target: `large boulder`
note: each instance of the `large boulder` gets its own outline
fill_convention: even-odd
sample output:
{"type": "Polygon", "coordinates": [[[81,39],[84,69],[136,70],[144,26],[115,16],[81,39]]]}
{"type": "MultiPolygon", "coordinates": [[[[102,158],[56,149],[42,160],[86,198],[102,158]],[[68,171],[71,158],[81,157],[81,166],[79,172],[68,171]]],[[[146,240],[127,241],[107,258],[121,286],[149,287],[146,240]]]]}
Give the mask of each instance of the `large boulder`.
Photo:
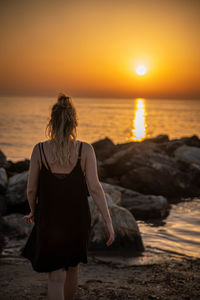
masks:
{"type": "Polygon", "coordinates": [[[200,139],[195,135],[191,136],[193,137],[185,137],[178,139],[173,139],[167,142],[160,144],[160,149],[164,151],[167,155],[172,156],[174,155],[174,153],[176,150],[178,148],[185,145],[195,147],[200,147],[200,139]]]}
{"type": "Polygon", "coordinates": [[[6,198],[7,206],[10,208],[22,205],[27,201],[27,192],[26,194],[28,175],[28,171],[25,171],[25,172],[17,174],[9,178],[7,190],[6,195],[5,194],[6,198]]]}
{"type": "Polygon", "coordinates": [[[194,147],[200,147],[200,140],[198,136],[196,135],[194,135],[190,137],[183,137],[179,139],[179,141],[186,145],[194,147]]]}
{"type": "Polygon", "coordinates": [[[160,144],[149,142],[148,143],[129,145],[129,147],[116,152],[109,158],[103,161],[101,167],[102,170],[100,179],[105,182],[124,187],[144,194],[157,195],[162,195],[171,198],[183,196],[196,196],[200,195],[200,186],[198,185],[200,172],[196,166],[187,164],[187,170],[185,173],[185,162],[181,162],[175,157],[169,156],[161,149],[160,144]]]}
{"type": "Polygon", "coordinates": [[[169,142],[169,138],[168,135],[162,134],[152,138],[147,138],[142,141],[138,143],[139,142],[132,141],[124,143],[119,144],[121,143],[115,145],[115,149],[114,153],[123,150],[125,150],[133,148],[140,146],[147,149],[154,147],[154,149],[158,148],[159,149],[161,144],[166,144],[169,142]]]}
{"type": "Polygon", "coordinates": [[[160,148],[163,152],[169,156],[173,156],[174,153],[177,148],[182,146],[183,144],[183,142],[179,140],[172,140],[166,143],[160,144],[160,148]]]}
{"type": "Polygon", "coordinates": [[[153,195],[145,195],[140,193],[120,186],[108,184],[106,183],[102,183],[103,189],[107,194],[112,195],[112,199],[114,203],[124,207],[128,209],[133,215],[136,219],[149,220],[147,219],[163,218],[167,216],[169,212],[170,207],[167,199],[161,195],[157,196],[153,195]]]}
{"type": "Polygon", "coordinates": [[[0,194],[0,216],[5,215],[7,211],[7,209],[6,200],[4,195],[0,194]]]}
{"type": "Polygon", "coordinates": [[[4,168],[0,167],[0,193],[2,194],[3,192],[3,195],[6,191],[8,183],[8,179],[7,174],[4,168]]]}
{"type": "Polygon", "coordinates": [[[0,167],[1,167],[5,168],[7,165],[7,161],[6,156],[0,149],[0,167]]]}
{"type": "Polygon", "coordinates": [[[26,159],[21,161],[15,162],[13,162],[9,160],[7,161],[7,165],[6,170],[9,177],[10,177],[18,173],[23,173],[21,172],[27,171],[29,170],[30,160],[28,159],[26,159]]]}
{"type": "Polygon", "coordinates": [[[196,164],[200,165],[200,148],[196,147],[192,147],[187,145],[183,145],[183,146],[177,148],[175,152],[174,151],[174,156],[178,159],[182,161],[185,161],[192,164],[196,164]]]}
{"type": "Polygon", "coordinates": [[[115,189],[121,191],[121,206],[125,207],[126,208],[133,214],[136,219],[145,220],[159,218],[163,218],[167,216],[169,212],[170,207],[167,199],[161,195],[157,196],[153,195],[144,195],[140,193],[118,186],[116,186],[115,189]]]}
{"type": "Polygon", "coordinates": [[[157,144],[167,142],[169,141],[169,139],[168,135],[164,134],[161,134],[157,136],[152,138],[147,138],[142,141],[142,143],[148,143],[150,142],[153,143],[151,142],[155,143],[159,143],[157,144]]]}
{"type": "Polygon", "coordinates": [[[0,219],[0,256],[2,252],[4,247],[5,247],[5,242],[6,244],[5,239],[3,232],[3,225],[4,225],[1,216],[0,219]]]}
{"type": "Polygon", "coordinates": [[[92,144],[93,147],[98,160],[103,160],[107,158],[112,154],[115,149],[115,146],[111,139],[110,140],[107,136],[105,139],[100,140],[93,143],[92,144]]]}
{"type": "MultiPolygon", "coordinates": [[[[111,176],[120,176],[129,171],[135,168],[142,166],[148,165],[150,160],[150,154],[151,156],[154,152],[157,153],[158,146],[154,143],[152,143],[148,142],[150,143],[138,144],[131,144],[123,149],[120,150],[115,152],[112,156],[105,160],[103,162],[101,166],[105,169],[105,173],[110,177],[111,176]]],[[[168,158],[167,156],[166,159],[168,158]]]]}
{"type": "Polygon", "coordinates": [[[115,233],[115,241],[108,247],[106,243],[108,239],[106,232],[105,222],[94,201],[91,196],[88,199],[90,207],[91,217],[92,217],[91,222],[91,226],[92,228],[91,233],[91,237],[89,246],[89,250],[112,250],[129,249],[131,248],[133,252],[140,252],[144,251],[144,248],[138,226],[132,214],[125,208],[119,206],[115,204],[109,195],[105,193],[106,198],[112,220],[113,226],[115,233]]]}
{"type": "Polygon", "coordinates": [[[1,230],[0,237],[0,249],[4,254],[9,255],[20,255],[23,248],[24,247],[28,237],[35,223],[27,224],[23,218],[24,215],[19,213],[14,213],[9,215],[3,216],[0,220],[0,226],[1,230]]]}
{"type": "Polygon", "coordinates": [[[22,239],[28,237],[34,225],[34,222],[29,224],[27,224],[23,218],[24,215],[17,213],[12,213],[14,214],[7,215],[2,217],[3,225],[3,234],[11,239],[11,238],[16,239],[22,239]]]}

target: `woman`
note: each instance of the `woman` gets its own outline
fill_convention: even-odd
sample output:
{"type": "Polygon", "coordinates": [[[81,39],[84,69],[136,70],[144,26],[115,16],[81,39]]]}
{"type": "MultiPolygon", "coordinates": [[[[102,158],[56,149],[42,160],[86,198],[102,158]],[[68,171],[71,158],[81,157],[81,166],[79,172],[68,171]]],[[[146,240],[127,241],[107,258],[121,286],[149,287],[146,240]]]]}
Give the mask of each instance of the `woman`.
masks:
{"type": "Polygon", "coordinates": [[[96,159],[95,153],[91,144],[76,139],[77,114],[71,99],[63,94],[59,94],[57,102],[52,106],[51,117],[47,126],[49,140],[35,145],[31,156],[27,190],[27,196],[30,208],[30,213],[23,217],[28,224],[34,222],[34,226],[27,242],[21,254],[30,260],[35,271],[48,273],[48,299],[55,300],[74,299],[78,283],[79,262],[87,263],[87,253],[91,227],[91,217],[87,196],[91,195],[103,217],[108,238],[106,245],[110,246],[114,240],[114,232],[111,218],[107,204],[104,192],[98,178],[96,159]]]}

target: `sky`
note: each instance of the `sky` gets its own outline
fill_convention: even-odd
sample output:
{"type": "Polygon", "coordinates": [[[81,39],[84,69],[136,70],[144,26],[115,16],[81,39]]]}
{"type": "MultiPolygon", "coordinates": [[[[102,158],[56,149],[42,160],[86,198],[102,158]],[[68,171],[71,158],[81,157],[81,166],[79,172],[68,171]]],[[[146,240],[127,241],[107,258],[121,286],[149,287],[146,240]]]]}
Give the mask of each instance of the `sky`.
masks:
{"type": "Polygon", "coordinates": [[[200,0],[110,0],[105,1],[73,0],[40,1],[10,0],[0,0],[0,95],[35,95],[48,96],[63,92],[71,96],[86,97],[116,97],[125,98],[135,97],[158,98],[200,98],[200,0]],[[146,73],[142,77],[136,73],[136,68],[140,65],[146,66],[146,73]]]}

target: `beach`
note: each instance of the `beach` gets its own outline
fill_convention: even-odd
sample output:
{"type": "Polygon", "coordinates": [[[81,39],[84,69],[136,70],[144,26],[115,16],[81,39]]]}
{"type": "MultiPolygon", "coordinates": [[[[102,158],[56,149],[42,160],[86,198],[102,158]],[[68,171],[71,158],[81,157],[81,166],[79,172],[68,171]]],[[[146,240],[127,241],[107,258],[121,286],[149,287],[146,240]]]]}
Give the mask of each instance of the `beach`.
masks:
{"type": "MultiPolygon", "coordinates": [[[[150,114],[146,124],[156,116],[153,125],[154,133],[149,128],[140,142],[131,138],[133,115],[131,110],[133,105],[132,100],[104,102],[87,100],[87,108],[79,98],[77,102],[82,119],[81,129],[83,140],[87,135],[87,140],[91,142],[96,153],[99,178],[105,193],[111,215],[113,220],[116,237],[115,243],[108,249],[105,245],[105,240],[103,222],[91,197],[88,197],[92,218],[92,233],[89,247],[88,264],[80,264],[79,283],[76,299],[200,299],[200,258],[199,254],[200,240],[199,214],[200,206],[200,139],[198,135],[199,121],[197,117],[200,107],[198,102],[193,101],[191,107],[181,100],[175,103],[173,112],[169,109],[171,101],[164,101],[162,110],[158,111],[158,104],[154,101],[144,101],[139,104],[147,105],[142,108],[150,114]],[[189,115],[187,127],[188,136],[184,135],[184,130],[183,124],[189,115]],[[88,125],[94,117],[100,121],[90,124],[90,134],[88,135],[88,125]],[[181,109],[183,113],[176,124],[175,120],[176,116],[181,109]],[[87,116],[88,107],[93,111],[93,115],[87,116]],[[169,121],[170,115],[174,121],[172,128],[169,121]],[[103,132],[111,133],[103,139],[103,132]],[[101,116],[106,115],[103,125],[101,116]],[[155,132],[162,132],[155,136],[155,132]],[[129,251],[128,255],[123,251],[129,251]],[[167,119],[163,118],[166,113],[167,119]],[[191,122],[190,118],[196,121],[191,122]],[[160,122],[162,118],[164,123],[160,122]]],[[[47,116],[45,109],[51,103],[52,99],[37,99],[30,104],[24,98],[22,102],[26,116],[23,121],[21,114],[15,114],[15,128],[11,126],[9,111],[5,108],[2,112],[2,128],[4,133],[1,139],[0,164],[1,186],[0,201],[0,225],[1,229],[0,240],[0,299],[47,299],[47,274],[40,274],[33,271],[29,261],[21,257],[20,253],[33,227],[22,222],[22,216],[30,211],[25,193],[29,171],[30,157],[33,141],[43,140],[42,130],[47,116]],[[33,107],[41,101],[42,112],[33,107]],[[6,140],[10,135],[10,143],[6,140]],[[35,128],[34,133],[31,126],[35,128]]],[[[136,130],[134,138],[140,137],[136,130]]],[[[143,123],[145,129],[145,119],[143,123]]]]}
{"type": "MultiPolygon", "coordinates": [[[[105,239],[103,223],[92,197],[88,197],[92,219],[92,232],[88,255],[88,264],[80,264],[79,282],[76,299],[192,299],[199,299],[200,293],[199,220],[199,169],[200,139],[196,136],[172,140],[165,135],[160,135],[137,144],[133,142],[119,144],[115,144],[108,138],[97,141],[93,144],[97,157],[99,174],[113,222],[116,235],[115,241],[108,249],[105,245],[105,239]],[[132,175],[130,168],[139,174],[146,165],[152,173],[156,169],[155,175],[159,181],[159,185],[153,185],[155,178],[151,177],[152,185],[144,171],[138,182],[133,181],[133,188],[129,179],[132,175]],[[171,196],[171,190],[167,186],[172,181],[177,194],[175,198],[171,196]],[[170,170],[166,179],[166,167],[170,170]],[[187,176],[183,175],[187,166],[187,176]],[[168,177],[172,172],[172,178],[168,177]],[[144,184],[145,180],[149,184],[144,184]]],[[[47,299],[47,274],[35,273],[29,261],[20,256],[21,251],[32,229],[32,225],[25,224],[22,220],[22,216],[29,211],[27,200],[24,194],[26,187],[29,169],[29,160],[14,162],[7,160],[5,154],[1,151],[1,174],[6,175],[1,182],[1,213],[0,224],[1,228],[0,287],[0,299],[47,299]]]]}
{"type": "MultiPolygon", "coordinates": [[[[130,267],[116,265],[111,262],[106,263],[92,256],[88,256],[88,264],[80,264],[78,289],[76,295],[76,300],[106,300],[111,299],[115,300],[119,299],[123,300],[128,299],[136,300],[143,299],[173,299],[198,300],[200,297],[200,259],[179,259],[167,261],[162,263],[130,267]]],[[[29,262],[19,257],[5,257],[0,259],[0,299],[9,300],[20,300],[24,299],[29,300],[38,299],[43,300],[47,299],[47,274],[34,272],[29,262]]]]}

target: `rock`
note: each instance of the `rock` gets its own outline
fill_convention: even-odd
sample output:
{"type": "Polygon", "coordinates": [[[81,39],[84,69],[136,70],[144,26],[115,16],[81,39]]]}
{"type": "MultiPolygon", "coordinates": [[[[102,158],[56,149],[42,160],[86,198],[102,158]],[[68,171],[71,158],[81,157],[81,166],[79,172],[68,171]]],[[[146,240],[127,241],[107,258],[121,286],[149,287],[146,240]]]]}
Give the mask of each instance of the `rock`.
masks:
{"type": "Polygon", "coordinates": [[[5,193],[7,188],[8,183],[8,179],[7,174],[4,168],[0,167],[0,193],[5,193]]]}
{"type": "Polygon", "coordinates": [[[9,178],[7,191],[6,194],[6,202],[9,207],[20,205],[25,203],[27,199],[26,191],[27,185],[28,175],[28,171],[25,171],[25,172],[17,174],[9,178]]]}
{"type": "Polygon", "coordinates": [[[167,143],[164,143],[160,145],[160,149],[164,151],[166,155],[167,154],[169,156],[173,156],[174,151],[179,147],[183,145],[183,143],[182,142],[178,140],[179,141],[171,141],[167,143]]]}
{"type": "Polygon", "coordinates": [[[0,216],[4,215],[7,211],[6,200],[4,195],[0,195],[0,216]]]}
{"type": "Polygon", "coordinates": [[[111,139],[110,139],[106,137],[106,138],[93,143],[92,144],[93,147],[95,151],[96,156],[98,160],[103,160],[107,158],[112,154],[115,149],[115,146],[111,139]]]}
{"type": "Polygon", "coordinates": [[[7,162],[5,154],[0,150],[0,167],[4,167],[2,168],[6,167],[7,164],[5,163],[7,162]]]}
{"type": "Polygon", "coordinates": [[[120,185],[127,188],[138,191],[139,192],[145,194],[162,195],[168,198],[172,198],[184,196],[187,197],[192,196],[196,196],[200,195],[200,186],[196,186],[194,185],[197,180],[197,175],[196,177],[194,172],[194,174],[180,172],[179,170],[175,170],[174,174],[170,173],[170,169],[168,169],[157,164],[156,168],[148,167],[141,167],[131,171],[121,176],[120,181],[120,185]],[[192,178],[196,178],[194,182],[192,182],[192,178]]]}
{"type": "Polygon", "coordinates": [[[158,163],[153,165],[155,167],[149,166],[144,166],[133,169],[120,177],[120,185],[126,188],[128,188],[139,192],[145,194],[163,195],[167,197],[173,196],[180,192],[180,187],[179,190],[176,184],[175,184],[173,176],[170,173],[170,169],[158,163]]]}
{"type": "Polygon", "coordinates": [[[161,196],[149,195],[144,195],[134,191],[118,186],[114,188],[119,191],[121,191],[121,205],[129,210],[134,216],[137,219],[147,220],[148,219],[163,218],[167,216],[169,212],[169,204],[166,198],[160,195],[161,196]]]}
{"type": "Polygon", "coordinates": [[[190,137],[184,137],[179,139],[180,142],[186,145],[194,147],[200,147],[200,140],[197,135],[194,135],[190,137]]]}
{"type": "Polygon", "coordinates": [[[5,238],[3,232],[3,224],[2,217],[0,217],[0,256],[5,245],[5,238]]]}
{"type": "Polygon", "coordinates": [[[167,216],[169,212],[169,205],[168,201],[165,197],[161,196],[149,195],[144,195],[129,189],[124,188],[120,186],[109,184],[103,183],[101,182],[103,188],[105,193],[109,195],[114,203],[120,206],[127,208],[133,215],[136,219],[140,219],[144,220],[158,218],[163,218],[167,216]]]}
{"type": "Polygon", "coordinates": [[[34,225],[34,222],[30,224],[27,224],[24,219],[22,219],[24,215],[23,214],[15,213],[17,214],[12,214],[5,216],[2,217],[3,225],[3,231],[2,231],[4,235],[10,237],[8,238],[20,239],[27,238],[30,233],[34,225]]]}
{"type": "MultiPolygon", "coordinates": [[[[113,185],[120,185],[120,182],[117,176],[112,176],[114,177],[106,177],[106,183],[113,185]]],[[[105,178],[105,174],[104,177],[102,178],[105,178]]]]}
{"type": "Polygon", "coordinates": [[[106,232],[104,220],[91,196],[88,199],[92,218],[91,223],[92,228],[91,233],[91,237],[90,241],[89,250],[107,250],[131,249],[136,252],[140,252],[144,251],[144,248],[139,230],[136,222],[132,214],[125,208],[119,206],[114,203],[109,195],[106,192],[105,194],[112,220],[115,233],[115,240],[111,246],[107,247],[106,243],[108,239],[106,232]]]}
{"type": "Polygon", "coordinates": [[[141,156],[137,148],[130,145],[129,148],[115,152],[111,157],[103,161],[102,166],[103,167],[107,176],[105,177],[119,176],[126,172],[130,170],[134,161],[136,161],[138,157],[142,157],[141,156]]]}
{"type": "Polygon", "coordinates": [[[167,155],[164,151],[160,149],[160,145],[151,142],[144,144],[130,145],[126,149],[115,152],[111,157],[103,161],[101,167],[105,171],[101,173],[100,180],[108,183],[120,185],[121,186],[138,192],[143,194],[160,195],[170,198],[185,196],[185,197],[192,196],[200,196],[200,187],[198,178],[200,174],[198,169],[195,165],[189,166],[187,163],[187,168],[182,165],[186,162],[181,162],[175,157],[167,155]]]}
{"type": "Polygon", "coordinates": [[[169,140],[169,139],[168,135],[164,134],[161,134],[153,138],[148,138],[142,141],[142,143],[146,143],[150,142],[157,143],[161,143],[168,142],[169,140]]]}
{"type": "Polygon", "coordinates": [[[132,141],[124,143],[119,144],[121,143],[115,145],[115,152],[117,152],[123,150],[130,149],[130,148],[135,146],[139,143],[132,141]]]}
{"type": "Polygon", "coordinates": [[[189,146],[185,145],[182,146],[176,149],[175,153],[174,151],[174,156],[180,160],[188,162],[192,164],[196,164],[200,165],[200,148],[196,147],[189,146]]]}
{"type": "Polygon", "coordinates": [[[200,147],[200,139],[195,135],[191,136],[193,137],[184,137],[180,139],[176,139],[170,140],[169,142],[161,144],[162,149],[166,152],[165,153],[171,156],[173,156],[174,153],[176,149],[184,145],[186,145],[196,147],[200,147]]]}
{"type": "MultiPolygon", "coordinates": [[[[132,147],[132,146],[128,149],[117,152],[110,158],[104,161],[102,165],[105,169],[105,172],[109,178],[114,176],[118,177],[120,186],[134,190],[144,194],[166,195],[172,194],[176,191],[176,187],[174,185],[174,180],[171,175],[173,175],[174,171],[174,164],[168,156],[154,152],[157,145],[150,143],[132,147]]],[[[103,177],[104,182],[107,182],[106,177],[103,177]]]]}
{"type": "Polygon", "coordinates": [[[103,161],[101,167],[105,170],[104,172],[107,176],[104,177],[110,177],[123,175],[125,173],[135,168],[148,165],[149,161],[149,157],[151,153],[157,152],[158,148],[156,144],[152,143],[148,143],[144,144],[134,144],[129,145],[129,147],[122,150],[116,152],[109,158],[103,161]]]}
{"type": "Polygon", "coordinates": [[[9,178],[10,177],[18,173],[23,173],[21,172],[27,171],[29,170],[30,160],[28,159],[24,159],[26,160],[15,162],[13,162],[9,160],[7,161],[7,165],[6,170],[8,174],[9,178]]]}

